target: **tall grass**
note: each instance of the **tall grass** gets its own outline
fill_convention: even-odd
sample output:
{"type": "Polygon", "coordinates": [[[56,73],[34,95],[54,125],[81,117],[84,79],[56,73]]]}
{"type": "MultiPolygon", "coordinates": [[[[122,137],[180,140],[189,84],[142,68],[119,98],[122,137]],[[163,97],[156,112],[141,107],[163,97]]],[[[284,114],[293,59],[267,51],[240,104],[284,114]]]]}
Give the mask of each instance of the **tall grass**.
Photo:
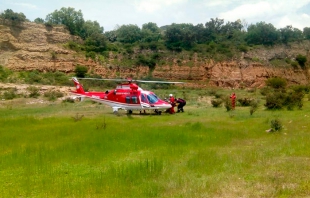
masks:
{"type": "Polygon", "coordinates": [[[304,197],[310,194],[310,188],[308,176],[310,161],[309,115],[308,111],[310,104],[305,102],[304,110],[288,111],[266,111],[261,104],[256,113],[250,116],[249,107],[239,107],[231,114],[223,108],[212,108],[210,104],[204,103],[197,104],[189,99],[184,113],[172,115],[164,114],[160,116],[135,114],[128,116],[122,113],[118,116],[113,115],[110,109],[90,102],[70,104],[66,105],[55,103],[28,106],[17,104],[10,110],[1,105],[0,114],[0,194],[4,197],[304,197]],[[270,127],[270,121],[275,118],[280,119],[283,124],[283,131],[274,133],[265,133],[270,127]],[[75,121],[71,118],[78,113],[84,115],[83,119],[75,121]]]}

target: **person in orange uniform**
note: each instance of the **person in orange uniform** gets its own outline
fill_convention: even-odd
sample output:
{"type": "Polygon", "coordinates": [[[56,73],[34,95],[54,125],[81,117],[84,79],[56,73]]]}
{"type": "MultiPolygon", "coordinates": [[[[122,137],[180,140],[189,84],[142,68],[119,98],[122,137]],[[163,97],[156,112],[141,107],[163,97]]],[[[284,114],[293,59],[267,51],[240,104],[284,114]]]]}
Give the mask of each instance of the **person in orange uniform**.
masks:
{"type": "Polygon", "coordinates": [[[174,99],[173,94],[169,94],[169,99],[170,103],[172,106],[170,109],[169,113],[172,114],[176,113],[175,112],[174,110],[175,104],[175,97],[174,99]]]}

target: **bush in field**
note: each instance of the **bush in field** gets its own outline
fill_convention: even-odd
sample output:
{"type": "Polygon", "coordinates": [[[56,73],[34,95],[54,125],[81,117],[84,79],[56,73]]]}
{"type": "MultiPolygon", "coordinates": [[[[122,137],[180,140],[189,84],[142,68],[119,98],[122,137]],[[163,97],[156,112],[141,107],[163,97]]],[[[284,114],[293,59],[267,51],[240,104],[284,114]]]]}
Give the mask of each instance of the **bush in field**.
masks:
{"type": "Polygon", "coordinates": [[[49,101],[54,101],[58,98],[63,97],[64,94],[62,92],[53,90],[51,90],[49,91],[44,93],[44,96],[47,97],[49,101]]]}
{"type": "Polygon", "coordinates": [[[259,104],[259,100],[252,100],[250,104],[250,115],[254,115],[253,114],[258,108],[259,104]]]}
{"type": "Polygon", "coordinates": [[[216,107],[221,107],[223,101],[221,100],[223,99],[215,99],[211,100],[211,102],[212,106],[218,108],[216,107]]]}
{"type": "Polygon", "coordinates": [[[292,91],[292,90],[288,92],[286,99],[284,103],[285,107],[286,105],[288,110],[294,110],[292,109],[296,106],[299,108],[297,109],[301,109],[303,105],[303,102],[302,101],[304,96],[304,92],[302,91],[292,91]]]}
{"type": "Polygon", "coordinates": [[[240,98],[237,100],[241,106],[250,106],[252,101],[253,101],[253,99],[247,98],[240,98]]]}
{"type": "Polygon", "coordinates": [[[217,92],[215,89],[212,89],[208,91],[208,94],[211,96],[215,96],[217,92]]]}
{"type": "Polygon", "coordinates": [[[281,121],[278,119],[273,119],[275,120],[271,120],[271,127],[272,131],[271,129],[272,132],[278,131],[281,131],[283,127],[281,121]]]}
{"type": "Polygon", "coordinates": [[[230,99],[230,97],[225,97],[224,100],[224,105],[227,111],[233,110],[232,109],[232,103],[230,99]]]}
{"type": "Polygon", "coordinates": [[[277,91],[270,93],[266,96],[266,101],[265,106],[269,109],[282,109],[283,107],[287,107],[288,110],[294,110],[292,109],[296,106],[300,109],[301,109],[303,105],[303,100],[304,94],[303,92],[299,92],[292,90],[287,91],[289,92],[283,92],[277,91]]]}
{"type": "Polygon", "coordinates": [[[270,87],[267,86],[263,87],[261,90],[260,88],[260,93],[264,96],[268,95],[269,93],[273,91],[274,90],[270,87]]]}
{"type": "Polygon", "coordinates": [[[266,101],[265,106],[269,109],[279,109],[283,108],[285,100],[286,100],[286,94],[281,92],[272,92],[274,93],[269,93],[266,97],[266,101]]]}
{"type": "Polygon", "coordinates": [[[40,89],[34,86],[30,86],[26,89],[29,91],[29,97],[32,98],[36,98],[40,96],[39,90],[40,89]]]}
{"type": "Polygon", "coordinates": [[[292,89],[296,92],[302,92],[309,93],[310,89],[310,86],[308,85],[294,85],[296,86],[292,86],[291,89],[292,89]]]}

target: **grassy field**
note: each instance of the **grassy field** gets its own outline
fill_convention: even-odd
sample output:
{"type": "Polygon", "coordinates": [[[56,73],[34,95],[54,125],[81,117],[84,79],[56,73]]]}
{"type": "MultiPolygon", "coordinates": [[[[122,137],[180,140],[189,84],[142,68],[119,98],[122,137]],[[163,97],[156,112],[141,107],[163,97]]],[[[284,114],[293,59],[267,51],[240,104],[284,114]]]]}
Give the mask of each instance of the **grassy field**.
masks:
{"type": "MultiPolygon", "coordinates": [[[[122,110],[118,116],[113,114],[111,108],[87,101],[76,103],[43,102],[36,99],[15,99],[11,101],[0,101],[0,197],[307,197],[310,193],[310,178],[308,174],[310,170],[310,121],[310,102],[305,98],[303,109],[291,111],[286,110],[276,111],[265,110],[262,100],[258,109],[252,116],[249,112],[249,107],[237,107],[235,111],[227,112],[225,108],[213,108],[205,91],[186,91],[188,104],[185,108],[185,112],[173,115],[165,114],[160,116],[148,114],[144,115],[134,114],[129,116],[122,110]],[[279,119],[284,127],[280,132],[267,133],[272,119],[279,119]]],[[[260,94],[237,90],[237,97],[248,95],[261,99],[260,94]]],[[[168,90],[159,91],[159,96],[167,95],[168,90]]],[[[223,94],[229,94],[229,91],[221,90],[223,94]]]]}

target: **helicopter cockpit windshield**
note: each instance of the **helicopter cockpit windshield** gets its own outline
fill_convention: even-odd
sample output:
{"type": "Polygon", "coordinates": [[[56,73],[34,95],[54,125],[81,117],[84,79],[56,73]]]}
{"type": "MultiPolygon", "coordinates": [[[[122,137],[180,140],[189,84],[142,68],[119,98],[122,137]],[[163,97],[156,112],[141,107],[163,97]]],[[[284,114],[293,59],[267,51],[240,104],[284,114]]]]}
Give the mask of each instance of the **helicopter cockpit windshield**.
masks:
{"type": "Polygon", "coordinates": [[[149,100],[150,104],[156,103],[159,99],[155,94],[151,93],[149,94],[147,94],[148,102],[149,100]]]}

